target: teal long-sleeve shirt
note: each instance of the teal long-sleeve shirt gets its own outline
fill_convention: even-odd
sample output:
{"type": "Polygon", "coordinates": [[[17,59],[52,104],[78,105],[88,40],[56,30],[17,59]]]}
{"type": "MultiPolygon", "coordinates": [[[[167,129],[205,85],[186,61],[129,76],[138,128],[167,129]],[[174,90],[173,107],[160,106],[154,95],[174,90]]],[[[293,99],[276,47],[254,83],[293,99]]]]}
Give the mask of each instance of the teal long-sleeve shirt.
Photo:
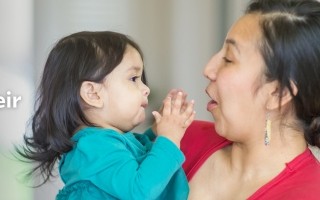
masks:
{"type": "Polygon", "coordinates": [[[122,134],[110,129],[106,129],[94,127],[87,127],[77,132],[72,138],[75,143],[73,149],[62,156],[59,165],[60,176],[65,184],[64,188],[60,191],[56,198],[58,200],[67,200],[83,199],[87,200],[118,199],[124,200],[137,199],[141,200],[150,199],[182,200],[187,199],[189,190],[186,178],[181,166],[185,158],[181,151],[171,141],[164,137],[155,137],[150,128],[143,134],[137,134],[130,132],[122,134]]]}

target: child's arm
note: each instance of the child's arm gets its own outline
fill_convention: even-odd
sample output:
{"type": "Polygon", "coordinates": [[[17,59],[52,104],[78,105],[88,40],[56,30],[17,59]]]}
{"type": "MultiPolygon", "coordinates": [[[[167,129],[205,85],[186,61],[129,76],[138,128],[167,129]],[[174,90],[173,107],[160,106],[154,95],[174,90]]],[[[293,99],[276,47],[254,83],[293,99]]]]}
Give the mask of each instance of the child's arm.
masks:
{"type": "MultiPolygon", "coordinates": [[[[148,137],[147,138],[151,141],[154,141],[155,140],[157,136],[155,132],[152,127],[149,128],[142,134],[148,137]]],[[[141,134],[136,134],[139,135],[141,134]]]]}
{"type": "Polygon", "coordinates": [[[69,157],[69,163],[72,162],[73,166],[69,164],[65,166],[64,172],[63,176],[68,176],[70,170],[73,171],[70,182],[75,182],[81,180],[88,180],[96,186],[110,195],[120,199],[136,200],[145,199],[155,199],[161,194],[177,171],[181,166],[185,159],[183,153],[179,150],[175,144],[165,137],[161,136],[157,137],[152,147],[147,154],[142,154],[141,149],[137,149],[132,145],[128,146],[127,139],[118,133],[112,132],[100,133],[93,135],[89,134],[77,143],[76,155],[69,157]],[[130,152],[127,148],[133,148],[130,152]],[[66,169],[72,167],[72,169],[66,169]]]}

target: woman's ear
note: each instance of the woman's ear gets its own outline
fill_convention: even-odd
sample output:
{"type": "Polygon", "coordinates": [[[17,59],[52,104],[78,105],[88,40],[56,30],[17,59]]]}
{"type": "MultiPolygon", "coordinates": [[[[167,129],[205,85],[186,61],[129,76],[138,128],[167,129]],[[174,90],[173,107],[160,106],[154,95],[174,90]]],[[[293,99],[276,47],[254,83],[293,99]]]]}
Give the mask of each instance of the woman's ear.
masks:
{"type": "Polygon", "coordinates": [[[102,86],[98,83],[93,82],[89,81],[85,81],[81,84],[80,91],[80,95],[84,102],[89,105],[94,107],[99,108],[103,107],[103,100],[100,95],[101,87],[102,86]]]}
{"type": "Polygon", "coordinates": [[[268,109],[279,109],[279,104],[282,108],[284,106],[292,100],[293,96],[294,96],[297,94],[298,90],[296,86],[293,81],[290,81],[292,92],[292,94],[289,89],[290,88],[284,88],[283,91],[280,91],[280,89],[279,85],[277,81],[273,81],[271,87],[271,89],[269,93],[269,98],[267,104],[268,109]],[[281,99],[281,103],[280,101],[281,99]]]}

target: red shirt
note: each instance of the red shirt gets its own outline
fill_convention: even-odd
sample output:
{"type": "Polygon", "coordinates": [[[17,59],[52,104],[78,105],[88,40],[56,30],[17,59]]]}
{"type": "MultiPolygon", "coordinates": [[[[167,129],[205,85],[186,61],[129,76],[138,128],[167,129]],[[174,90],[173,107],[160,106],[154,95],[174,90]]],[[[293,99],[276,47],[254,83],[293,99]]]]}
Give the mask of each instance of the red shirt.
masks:
{"type": "MultiPolygon", "coordinates": [[[[267,199],[266,200],[274,199],[289,200],[299,200],[303,199],[314,200],[320,200],[320,163],[308,148],[304,152],[285,165],[287,167],[277,176],[259,189],[247,199],[252,200],[260,199],[259,200],[267,199]]],[[[189,181],[206,160],[208,157],[218,150],[232,143],[231,142],[220,136],[215,132],[214,125],[213,123],[204,121],[194,121],[188,128],[184,137],[181,142],[181,149],[184,153],[186,157],[186,162],[182,165],[189,181]]]]}

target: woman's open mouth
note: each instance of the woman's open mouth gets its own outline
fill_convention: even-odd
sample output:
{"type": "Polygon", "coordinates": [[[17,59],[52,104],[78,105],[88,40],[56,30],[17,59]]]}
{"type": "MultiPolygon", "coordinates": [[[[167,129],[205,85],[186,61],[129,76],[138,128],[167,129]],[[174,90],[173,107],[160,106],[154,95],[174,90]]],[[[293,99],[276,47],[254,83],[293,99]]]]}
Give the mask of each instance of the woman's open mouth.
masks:
{"type": "Polygon", "coordinates": [[[208,102],[207,106],[207,110],[210,111],[211,111],[217,107],[218,105],[217,101],[207,92],[209,91],[206,91],[206,92],[210,98],[211,100],[208,102]]]}
{"type": "Polygon", "coordinates": [[[215,100],[212,100],[208,102],[207,106],[207,110],[210,111],[216,108],[218,104],[217,103],[215,100]]]}

